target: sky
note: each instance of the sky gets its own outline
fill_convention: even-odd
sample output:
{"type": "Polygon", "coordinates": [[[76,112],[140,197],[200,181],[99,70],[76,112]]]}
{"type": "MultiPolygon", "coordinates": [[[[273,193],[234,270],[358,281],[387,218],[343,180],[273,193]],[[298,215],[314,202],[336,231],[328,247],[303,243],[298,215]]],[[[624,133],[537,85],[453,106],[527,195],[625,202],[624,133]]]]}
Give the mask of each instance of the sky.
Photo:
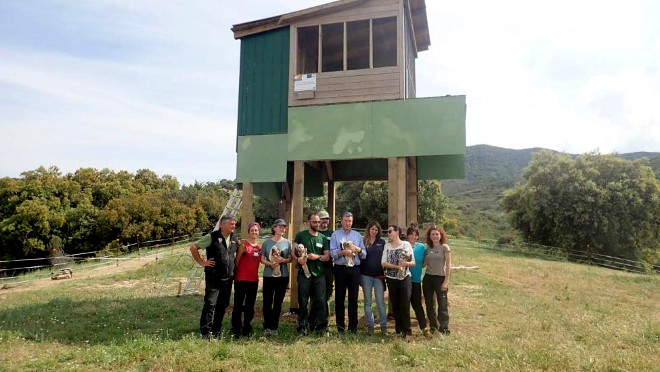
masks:
{"type": "MultiPolygon", "coordinates": [[[[64,174],[85,167],[134,171],[145,168],[174,176],[184,184],[236,178],[236,129],[240,42],[232,38],[231,25],[303,9],[327,2],[310,0],[243,0],[237,3],[217,0],[125,0],[0,0],[0,177],[19,177],[21,172],[56,165],[64,174]]],[[[417,62],[417,96],[467,95],[467,145],[485,144],[516,149],[541,147],[570,153],[660,151],[660,21],[660,2],[654,0],[502,1],[471,0],[458,1],[426,0],[431,43],[428,51],[420,53],[417,62]]]]}

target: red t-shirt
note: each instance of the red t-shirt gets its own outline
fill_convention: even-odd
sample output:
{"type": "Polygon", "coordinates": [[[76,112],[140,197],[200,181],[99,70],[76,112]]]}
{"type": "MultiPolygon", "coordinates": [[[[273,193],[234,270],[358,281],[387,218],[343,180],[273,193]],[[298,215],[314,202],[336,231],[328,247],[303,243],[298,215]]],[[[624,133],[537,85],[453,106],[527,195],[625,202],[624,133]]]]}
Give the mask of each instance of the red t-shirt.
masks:
{"type": "Polygon", "coordinates": [[[243,244],[245,251],[241,257],[237,267],[236,268],[235,281],[241,281],[258,282],[258,271],[261,260],[261,247],[258,245],[253,246],[248,242],[244,240],[243,244]]]}

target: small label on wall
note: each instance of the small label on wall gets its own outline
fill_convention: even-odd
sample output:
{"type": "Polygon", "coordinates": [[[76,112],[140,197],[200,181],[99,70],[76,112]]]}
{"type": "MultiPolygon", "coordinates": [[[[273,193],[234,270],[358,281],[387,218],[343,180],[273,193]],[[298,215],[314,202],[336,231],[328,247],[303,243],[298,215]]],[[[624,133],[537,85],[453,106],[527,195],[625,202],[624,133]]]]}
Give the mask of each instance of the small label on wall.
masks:
{"type": "Polygon", "coordinates": [[[294,75],[294,92],[309,91],[316,91],[316,74],[303,74],[299,75],[294,75]]]}

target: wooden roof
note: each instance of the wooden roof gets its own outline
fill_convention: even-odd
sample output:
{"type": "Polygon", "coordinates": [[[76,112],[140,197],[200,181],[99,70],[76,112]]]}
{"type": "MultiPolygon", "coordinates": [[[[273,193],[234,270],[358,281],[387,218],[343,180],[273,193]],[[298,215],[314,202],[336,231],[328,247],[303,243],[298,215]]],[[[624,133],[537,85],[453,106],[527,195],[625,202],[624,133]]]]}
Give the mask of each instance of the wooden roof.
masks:
{"type": "MultiPolygon", "coordinates": [[[[363,0],[340,0],[329,3],[281,15],[248,22],[233,25],[232,30],[235,39],[239,39],[243,37],[263,32],[285,26],[304,18],[314,17],[353,7],[365,1],[363,0]]],[[[410,4],[410,8],[416,45],[418,51],[422,51],[427,50],[430,44],[430,40],[426,10],[425,0],[408,0],[410,4]]]]}

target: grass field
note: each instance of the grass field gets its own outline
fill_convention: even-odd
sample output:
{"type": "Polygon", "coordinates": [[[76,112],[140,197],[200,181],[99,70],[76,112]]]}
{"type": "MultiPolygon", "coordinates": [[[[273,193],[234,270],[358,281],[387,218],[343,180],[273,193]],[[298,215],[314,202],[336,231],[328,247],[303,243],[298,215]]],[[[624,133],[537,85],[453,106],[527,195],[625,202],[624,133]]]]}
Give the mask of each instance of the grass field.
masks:
{"type": "Polygon", "coordinates": [[[260,312],[254,322],[255,334],[252,339],[202,341],[196,332],[203,299],[200,295],[176,297],[177,279],[187,276],[190,261],[178,264],[161,296],[157,293],[166,268],[171,266],[178,255],[162,256],[156,265],[152,258],[122,263],[117,267],[99,268],[97,274],[56,282],[36,282],[20,287],[0,291],[0,371],[29,370],[137,370],[239,371],[244,370],[342,370],[362,371],[403,369],[422,370],[563,370],[629,371],[660,370],[660,276],[632,274],[600,268],[526,257],[519,254],[488,251],[457,244],[452,246],[454,265],[477,265],[479,270],[455,270],[449,288],[452,335],[425,339],[416,328],[413,342],[409,344],[388,337],[368,336],[362,327],[359,334],[340,336],[333,330],[329,337],[312,336],[301,338],[295,336],[295,317],[284,317],[278,338],[262,338],[260,312]]]}

